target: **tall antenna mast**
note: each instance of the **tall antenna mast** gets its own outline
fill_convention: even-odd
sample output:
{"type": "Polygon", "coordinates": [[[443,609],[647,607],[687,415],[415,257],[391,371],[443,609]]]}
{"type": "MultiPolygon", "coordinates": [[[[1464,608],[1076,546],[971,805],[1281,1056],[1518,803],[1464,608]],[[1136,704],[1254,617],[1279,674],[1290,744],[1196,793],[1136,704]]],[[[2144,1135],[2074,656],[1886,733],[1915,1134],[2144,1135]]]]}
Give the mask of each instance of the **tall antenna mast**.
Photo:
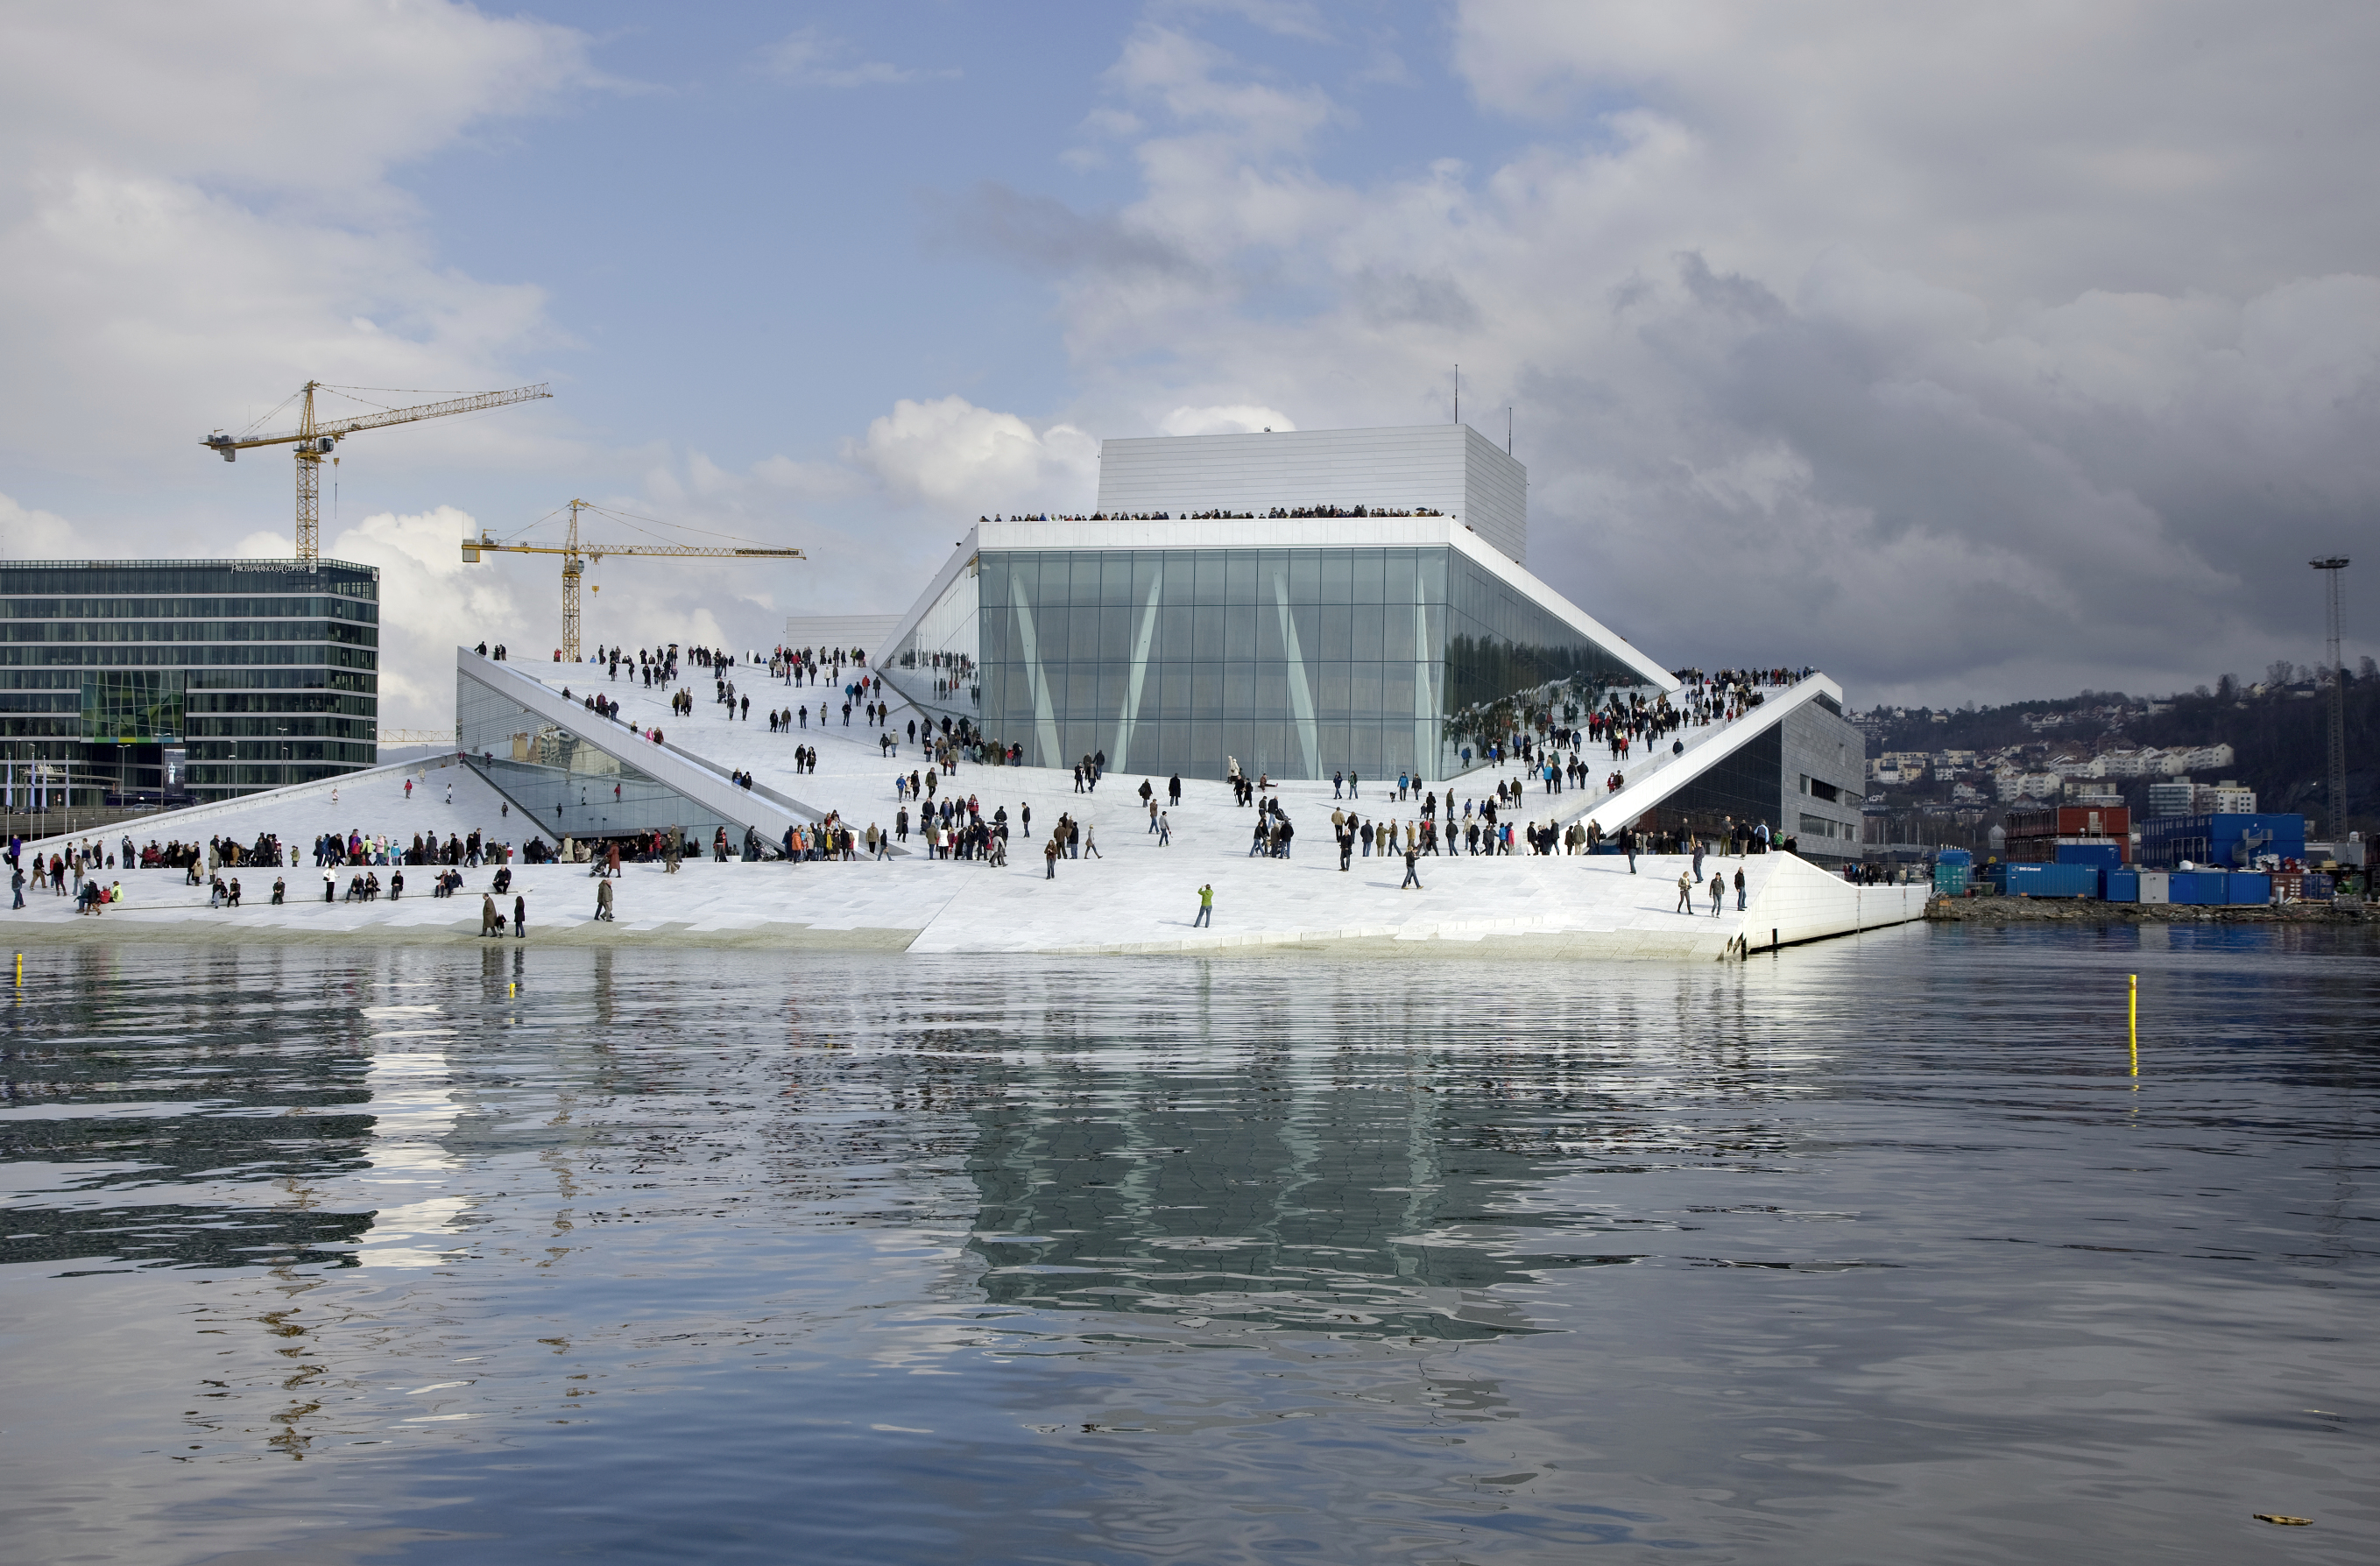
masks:
{"type": "Polygon", "coordinates": [[[1508,456],[1512,455],[1512,406],[1508,404],[1508,456]]]}
{"type": "Polygon", "coordinates": [[[2343,691],[2344,680],[2341,641],[2341,575],[2350,563],[2348,557],[2335,556],[2310,561],[2312,567],[2325,574],[2327,605],[2326,662],[2329,666],[2329,724],[2326,787],[2334,844],[2344,844],[2348,832],[2346,819],[2343,691]]]}
{"type": "Polygon", "coordinates": [[[1453,398],[1453,423],[1460,425],[1460,367],[1458,361],[1454,366],[1453,398]]]}

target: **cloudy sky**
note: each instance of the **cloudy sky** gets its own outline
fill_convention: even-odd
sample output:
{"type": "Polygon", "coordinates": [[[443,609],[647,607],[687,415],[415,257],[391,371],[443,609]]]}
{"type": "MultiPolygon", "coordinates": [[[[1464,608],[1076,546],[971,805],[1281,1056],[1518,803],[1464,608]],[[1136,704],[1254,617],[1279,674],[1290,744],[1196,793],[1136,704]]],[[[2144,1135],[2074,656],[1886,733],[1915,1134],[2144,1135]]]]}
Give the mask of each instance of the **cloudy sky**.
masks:
{"type": "Polygon", "coordinates": [[[2180,687],[2320,653],[2314,553],[2350,552],[2350,661],[2380,638],[2380,115],[2371,105],[2380,11],[2368,5],[2024,4],[1226,4],[466,7],[423,0],[9,7],[0,22],[0,550],[16,556],[286,553],[291,465],[275,450],[225,467],[197,442],[267,413],[310,377],[385,404],[547,380],[552,402],[358,435],[345,443],[325,550],[386,568],[388,724],[447,722],[456,640],[557,641],[557,569],[543,557],[462,567],[464,531],[519,532],[572,498],[808,550],[785,566],[602,565],[589,638],[771,644],[788,612],[897,611],[975,515],[1088,504],[1100,438],[1270,425],[1318,428],[1445,419],[1459,361],[1465,419],[1501,436],[1507,407],[1532,480],[1532,567],[1670,663],[1814,662],[1841,675],[1858,704],[2180,687]]]}

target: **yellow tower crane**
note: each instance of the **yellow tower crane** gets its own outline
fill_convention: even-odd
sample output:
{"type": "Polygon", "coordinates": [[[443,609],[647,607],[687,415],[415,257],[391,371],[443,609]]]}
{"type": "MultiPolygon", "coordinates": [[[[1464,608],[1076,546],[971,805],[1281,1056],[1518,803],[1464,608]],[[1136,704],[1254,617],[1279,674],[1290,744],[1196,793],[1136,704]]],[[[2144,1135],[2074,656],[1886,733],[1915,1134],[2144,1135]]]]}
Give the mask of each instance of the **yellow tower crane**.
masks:
{"type": "Polygon", "coordinates": [[[581,617],[580,590],[585,562],[598,562],[608,554],[687,558],[806,557],[799,549],[739,544],[723,547],[665,544],[589,544],[580,541],[578,528],[579,511],[587,510],[632,521],[640,520],[575,498],[568,503],[569,518],[565,541],[557,546],[498,541],[484,529],[478,539],[462,541],[462,557],[465,564],[477,563],[484,553],[507,552],[562,555],[564,638],[562,649],[564,662],[577,662],[581,653],[581,617]]]}
{"type": "Polygon", "coordinates": [[[339,440],[355,431],[551,397],[546,383],[321,422],[316,418],[314,395],[317,390],[341,391],[310,380],[297,395],[301,403],[298,430],[257,437],[227,435],[219,431],[202,438],[202,444],[221,453],[225,462],[235,461],[238,450],[268,445],[294,443],[297,470],[296,514],[296,558],[310,569],[319,557],[319,466],[339,440]]]}

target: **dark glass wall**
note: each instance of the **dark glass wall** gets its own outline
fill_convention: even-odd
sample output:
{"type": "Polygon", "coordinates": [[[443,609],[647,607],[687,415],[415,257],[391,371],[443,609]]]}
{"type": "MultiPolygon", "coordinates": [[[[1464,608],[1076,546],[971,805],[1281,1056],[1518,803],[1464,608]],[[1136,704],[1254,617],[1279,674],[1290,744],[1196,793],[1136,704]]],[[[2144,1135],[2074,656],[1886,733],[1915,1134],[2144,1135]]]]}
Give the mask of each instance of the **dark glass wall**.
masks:
{"type": "Polygon", "coordinates": [[[657,781],[611,747],[634,752],[634,732],[589,714],[590,731],[612,743],[608,747],[535,713],[499,691],[457,672],[457,740],[468,764],[511,799],[516,810],[548,838],[596,838],[682,828],[690,841],[707,847],[715,830],[725,825],[733,841],[741,844],[744,829],[657,781]]]}
{"type": "Polygon", "coordinates": [[[308,572],[282,560],[255,562],[53,562],[0,564],[0,762],[11,788],[61,804],[69,792],[77,807],[214,798],[355,771],[377,760],[378,570],[332,561],[308,572]]]}
{"type": "Polygon", "coordinates": [[[1597,705],[1603,690],[1639,684],[1642,679],[1621,659],[1469,558],[1449,551],[1452,564],[1445,653],[1446,746],[1461,767],[1461,752],[1511,733],[1520,706],[1557,686],[1567,687],[1570,702],[1584,710],[1597,705]]]}
{"type": "Polygon", "coordinates": [[[1113,771],[1218,776],[1234,758],[1245,771],[1280,777],[1327,777],[1343,769],[1378,779],[1415,768],[1434,778],[1451,771],[1448,714],[1524,684],[1620,667],[1615,658],[1448,548],[1014,552],[983,554],[978,582],[981,727],[994,741],[1017,743],[1032,763],[1062,766],[1104,751],[1113,771]],[[1450,630],[1460,632],[1460,658],[1450,667],[1450,630]]]}
{"type": "Polygon", "coordinates": [[[1795,829],[1784,815],[1785,800],[1781,779],[1783,753],[1781,729],[1771,723],[1703,774],[1639,819],[1642,826],[1657,832],[1689,831],[1715,843],[1725,837],[1731,823],[1768,824],[1773,838],[1779,839],[1795,829]]]}

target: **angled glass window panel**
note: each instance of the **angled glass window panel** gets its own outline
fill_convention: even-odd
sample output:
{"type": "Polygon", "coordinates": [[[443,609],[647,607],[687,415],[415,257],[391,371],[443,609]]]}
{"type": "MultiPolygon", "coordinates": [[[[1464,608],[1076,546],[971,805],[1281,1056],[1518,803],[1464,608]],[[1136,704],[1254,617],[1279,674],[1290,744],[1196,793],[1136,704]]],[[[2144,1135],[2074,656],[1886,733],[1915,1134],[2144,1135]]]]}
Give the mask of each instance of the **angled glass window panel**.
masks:
{"type": "Polygon", "coordinates": [[[1417,552],[1415,567],[1424,601],[1443,604],[1448,599],[1450,564],[1452,551],[1437,547],[1417,552]]]}
{"type": "Polygon", "coordinates": [[[1297,550],[1289,552],[1289,601],[1294,605],[1312,605],[1321,601],[1321,552],[1314,550],[1297,550]]]}
{"type": "Polygon", "coordinates": [[[1345,655],[1356,661],[1375,661],[1383,656],[1386,609],[1381,604],[1357,604],[1351,612],[1351,632],[1345,655]]]}
{"type": "Polygon", "coordinates": [[[1351,712],[1370,721],[1378,719],[1382,713],[1383,689],[1382,666],[1379,662],[1368,661],[1349,663],[1350,691],[1348,704],[1351,712]]]}
{"type": "MultiPolygon", "coordinates": [[[[1323,657],[1343,660],[1356,656],[1354,648],[1353,621],[1354,610],[1345,604],[1326,604],[1319,611],[1317,634],[1312,644],[1315,654],[1323,657]]],[[[1376,650],[1364,656],[1378,656],[1376,650]]]]}
{"type": "MultiPolygon", "coordinates": [[[[1258,633],[1259,620],[1252,578],[1246,599],[1226,604],[1223,610],[1225,630],[1223,654],[1227,660],[1253,660],[1260,654],[1258,633]]],[[[1277,632],[1273,640],[1278,643],[1277,632]]]]}
{"type": "Polygon", "coordinates": [[[1226,612],[1220,604],[1200,603],[1194,612],[1191,655],[1196,662],[1219,662],[1225,655],[1226,631],[1226,612]]]}
{"type": "Polygon", "coordinates": [[[1221,662],[1202,661],[1189,665],[1189,699],[1194,721],[1213,722],[1222,717],[1225,710],[1224,681],[1225,665],[1221,662]]]}
{"type": "Polygon", "coordinates": [[[1245,721],[1255,717],[1257,710],[1257,665],[1252,662],[1227,662],[1222,666],[1222,693],[1221,716],[1229,720],[1245,721]]]}
{"type": "Polygon", "coordinates": [[[1221,779],[1225,774],[1223,740],[1224,725],[1218,722],[1194,720],[1188,728],[1187,754],[1176,762],[1187,783],[1196,779],[1221,779]]]}
{"type": "Polygon", "coordinates": [[[1004,605],[1008,602],[1008,577],[1013,557],[1007,553],[994,552],[979,555],[978,562],[979,601],[983,606],[1004,605]]]}
{"type": "Polygon", "coordinates": [[[1256,664],[1256,687],[1252,712],[1259,719],[1284,719],[1289,711],[1287,672],[1284,665],[1275,661],[1256,664]]]}
{"type": "Polygon", "coordinates": [[[1342,660],[1332,660],[1319,662],[1316,702],[1318,712],[1326,722],[1342,722],[1353,710],[1354,665],[1342,660]]]}
{"type": "Polygon", "coordinates": [[[1248,724],[1250,734],[1250,747],[1256,756],[1257,770],[1261,774],[1272,778],[1286,778],[1298,775],[1293,770],[1295,762],[1289,725],[1281,722],[1268,722],[1261,719],[1248,724]]]}
{"type": "Polygon", "coordinates": [[[1033,606],[1039,660],[1047,667],[1053,667],[1069,660],[1075,613],[1061,601],[1054,603],[1038,603],[1033,606]]]}
{"type": "Polygon", "coordinates": [[[1103,556],[1099,603],[1104,607],[1123,608],[1136,603],[1133,591],[1135,554],[1131,552],[1105,552],[1103,556]]]}
{"type": "MultiPolygon", "coordinates": [[[[1178,722],[1192,715],[1193,682],[1189,665],[1170,663],[1152,666],[1150,673],[1151,685],[1156,697],[1158,711],[1169,722],[1178,722]]],[[[1148,699],[1150,691],[1144,691],[1144,701],[1148,699]]]]}
{"type": "Polygon", "coordinates": [[[1225,552],[1218,550],[1202,550],[1196,552],[1194,601],[1198,604],[1220,604],[1226,601],[1227,594],[1225,552]]]}
{"type": "Polygon", "coordinates": [[[1151,658],[1160,662],[1183,662],[1197,656],[1192,632],[1194,610],[1186,604],[1175,602],[1169,590],[1160,602],[1151,658]]]}

